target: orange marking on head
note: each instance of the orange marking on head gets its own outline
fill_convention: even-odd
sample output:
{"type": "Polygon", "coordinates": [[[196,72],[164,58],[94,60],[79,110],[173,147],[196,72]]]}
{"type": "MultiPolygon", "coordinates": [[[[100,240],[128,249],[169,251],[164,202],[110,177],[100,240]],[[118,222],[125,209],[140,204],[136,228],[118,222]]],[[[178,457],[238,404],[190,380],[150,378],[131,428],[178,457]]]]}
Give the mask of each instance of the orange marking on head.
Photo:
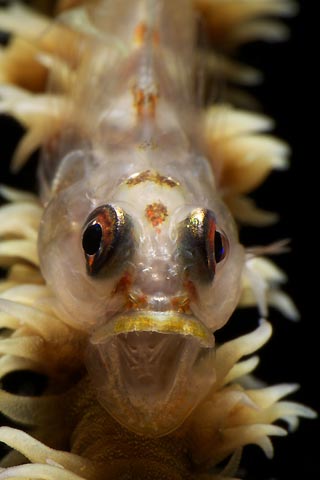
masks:
{"type": "Polygon", "coordinates": [[[179,186],[179,182],[176,181],[170,177],[164,176],[156,172],[150,170],[146,170],[128,179],[126,182],[127,185],[132,186],[137,185],[146,181],[154,182],[155,183],[162,186],[167,186],[172,188],[178,186],[179,186]]]}
{"type": "Polygon", "coordinates": [[[148,111],[150,116],[153,117],[155,117],[156,108],[158,99],[158,94],[154,93],[149,93],[147,96],[148,111]]]}
{"type": "Polygon", "coordinates": [[[189,313],[191,312],[190,307],[190,299],[185,295],[181,296],[173,297],[171,300],[171,304],[174,310],[180,313],[189,313]]]}
{"type": "Polygon", "coordinates": [[[133,103],[139,117],[144,117],[153,118],[155,117],[157,101],[159,96],[156,92],[146,92],[142,89],[133,87],[133,103]]]}
{"type": "Polygon", "coordinates": [[[147,296],[142,294],[138,295],[133,294],[129,294],[125,307],[126,310],[139,310],[144,309],[146,308],[148,304],[147,300],[147,296]]]}
{"type": "Polygon", "coordinates": [[[198,294],[196,288],[194,284],[191,280],[186,280],[184,283],[185,290],[187,291],[188,297],[191,302],[194,301],[196,301],[198,298],[198,294]]]}
{"type": "Polygon", "coordinates": [[[143,22],[142,22],[136,26],[134,33],[134,42],[137,46],[141,46],[144,42],[145,40],[145,36],[147,31],[147,27],[145,23],[143,22]]]}
{"type": "MultiPolygon", "coordinates": [[[[145,22],[140,22],[136,27],[134,31],[134,44],[138,46],[139,47],[143,45],[146,41],[147,36],[149,32],[149,29],[145,22]]],[[[152,32],[152,39],[153,45],[159,45],[159,32],[155,30],[153,31],[152,32]]]]}
{"type": "Polygon", "coordinates": [[[119,293],[123,294],[127,294],[132,282],[132,280],[131,275],[127,272],[124,273],[124,274],[119,280],[112,291],[112,295],[119,294],[119,293]]]}
{"type": "MultiPolygon", "coordinates": [[[[145,214],[149,221],[152,223],[153,227],[157,227],[163,223],[168,215],[167,207],[160,202],[154,202],[154,203],[147,205],[145,209],[145,214]]],[[[161,230],[157,230],[158,234],[161,230]]]]}

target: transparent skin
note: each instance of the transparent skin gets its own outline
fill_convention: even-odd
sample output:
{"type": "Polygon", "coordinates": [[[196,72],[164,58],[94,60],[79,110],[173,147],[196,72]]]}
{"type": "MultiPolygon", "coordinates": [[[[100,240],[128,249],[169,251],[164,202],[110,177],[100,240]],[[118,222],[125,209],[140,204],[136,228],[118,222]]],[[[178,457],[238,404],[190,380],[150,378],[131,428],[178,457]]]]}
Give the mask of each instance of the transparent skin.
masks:
{"type": "MultiPolygon", "coordinates": [[[[100,87],[89,101],[83,91],[86,77],[82,78],[72,95],[71,108],[67,115],[68,133],[60,135],[58,148],[54,151],[45,148],[40,172],[45,208],[39,235],[39,253],[43,275],[57,297],[57,305],[70,325],[88,333],[87,367],[90,377],[96,386],[98,399],[111,415],[127,428],[143,435],[159,436],[176,429],[208,392],[215,380],[214,332],[227,322],[238,302],[244,255],[232,217],[220,198],[211,166],[205,157],[197,129],[198,117],[192,104],[191,83],[188,71],[182,72],[183,59],[173,62],[180,44],[176,42],[165,56],[147,40],[138,48],[128,48],[125,56],[111,65],[125,75],[111,75],[109,58],[99,42],[97,72],[94,80],[100,87]],[[137,106],[132,80],[140,95],[151,94],[152,104],[144,101],[142,107],[137,106]],[[101,89],[101,76],[111,79],[107,91],[101,89]]],[[[130,7],[141,13],[132,16],[135,27],[142,21],[152,23],[146,5],[169,7],[166,2],[136,2],[130,7]]],[[[149,30],[158,34],[166,47],[172,39],[161,23],[164,12],[153,12],[152,19],[159,18],[149,30]]],[[[103,15],[99,15],[99,28],[103,22],[103,15]]],[[[185,52],[189,44],[184,37],[185,52]]]]}

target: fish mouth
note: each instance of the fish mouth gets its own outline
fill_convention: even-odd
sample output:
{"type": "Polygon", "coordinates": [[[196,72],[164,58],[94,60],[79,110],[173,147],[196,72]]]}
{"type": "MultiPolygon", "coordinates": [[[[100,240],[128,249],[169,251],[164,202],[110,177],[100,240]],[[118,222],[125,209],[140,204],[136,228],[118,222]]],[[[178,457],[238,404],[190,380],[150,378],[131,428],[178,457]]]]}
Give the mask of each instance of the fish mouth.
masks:
{"type": "Polygon", "coordinates": [[[210,330],[194,317],[174,312],[161,312],[137,311],[116,315],[105,325],[97,330],[91,337],[87,363],[89,373],[96,387],[98,400],[111,416],[128,429],[140,435],[155,437],[165,435],[178,428],[209,391],[215,380],[214,338],[210,330]]]}
{"type": "Polygon", "coordinates": [[[94,333],[91,339],[91,344],[99,344],[103,341],[112,336],[122,334],[126,334],[134,332],[146,332],[168,334],[177,334],[185,336],[191,336],[197,339],[205,347],[209,348],[214,346],[214,338],[210,330],[201,323],[195,317],[174,312],[160,312],[139,311],[128,314],[124,314],[118,315],[104,326],[94,333]]]}

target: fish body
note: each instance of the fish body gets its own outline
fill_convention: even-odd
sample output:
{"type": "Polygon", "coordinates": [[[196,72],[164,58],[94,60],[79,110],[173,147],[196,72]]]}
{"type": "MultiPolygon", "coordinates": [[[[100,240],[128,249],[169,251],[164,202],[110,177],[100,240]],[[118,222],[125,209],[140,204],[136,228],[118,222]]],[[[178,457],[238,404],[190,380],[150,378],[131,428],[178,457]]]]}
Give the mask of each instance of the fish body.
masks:
{"type": "MultiPolygon", "coordinates": [[[[61,156],[57,162],[51,144],[49,157],[56,170],[53,175],[51,192],[39,232],[39,254],[43,276],[55,293],[72,324],[92,334],[91,355],[95,347],[106,371],[104,385],[98,388],[100,400],[118,420],[140,433],[163,434],[177,427],[207,393],[215,378],[212,332],[227,322],[239,299],[241,275],[244,263],[244,248],[239,244],[233,218],[221,199],[214,173],[202,147],[204,142],[196,128],[201,112],[196,109],[195,94],[191,87],[196,84],[197,70],[188,64],[180,45],[190,54],[196,30],[189,0],[174,4],[175,11],[181,11],[187,24],[179,26],[180,19],[171,14],[172,7],[165,1],[141,1],[119,4],[119,10],[110,13],[108,2],[102,2],[90,25],[104,38],[105,31],[123,45],[116,58],[109,59],[110,47],[98,44],[94,58],[98,65],[91,68],[92,58],[82,60],[79,82],[71,88],[70,115],[65,127],[75,138],[74,144],[69,140],[65,155],[61,155],[65,140],[62,133],[55,148],[61,156]],[[108,28],[113,13],[129,20],[124,31],[121,21],[112,17],[114,27],[108,28]],[[89,82],[94,93],[82,102],[89,82]]],[[[90,371],[95,377],[96,361],[90,371]]],[[[44,147],[43,162],[48,161],[44,147]]]]}

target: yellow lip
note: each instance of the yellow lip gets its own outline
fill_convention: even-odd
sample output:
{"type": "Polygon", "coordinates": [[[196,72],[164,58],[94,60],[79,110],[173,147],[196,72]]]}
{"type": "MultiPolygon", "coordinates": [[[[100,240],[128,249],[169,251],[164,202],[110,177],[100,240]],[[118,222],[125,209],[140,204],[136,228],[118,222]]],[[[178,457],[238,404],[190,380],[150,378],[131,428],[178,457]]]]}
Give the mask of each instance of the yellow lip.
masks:
{"type": "Polygon", "coordinates": [[[194,317],[173,312],[160,312],[140,311],[127,314],[120,314],[115,317],[105,325],[97,330],[92,336],[91,341],[94,344],[104,343],[109,337],[123,333],[138,332],[156,332],[166,334],[176,334],[194,337],[199,340],[202,346],[209,348],[214,346],[214,338],[210,330],[201,323],[194,317]]]}

